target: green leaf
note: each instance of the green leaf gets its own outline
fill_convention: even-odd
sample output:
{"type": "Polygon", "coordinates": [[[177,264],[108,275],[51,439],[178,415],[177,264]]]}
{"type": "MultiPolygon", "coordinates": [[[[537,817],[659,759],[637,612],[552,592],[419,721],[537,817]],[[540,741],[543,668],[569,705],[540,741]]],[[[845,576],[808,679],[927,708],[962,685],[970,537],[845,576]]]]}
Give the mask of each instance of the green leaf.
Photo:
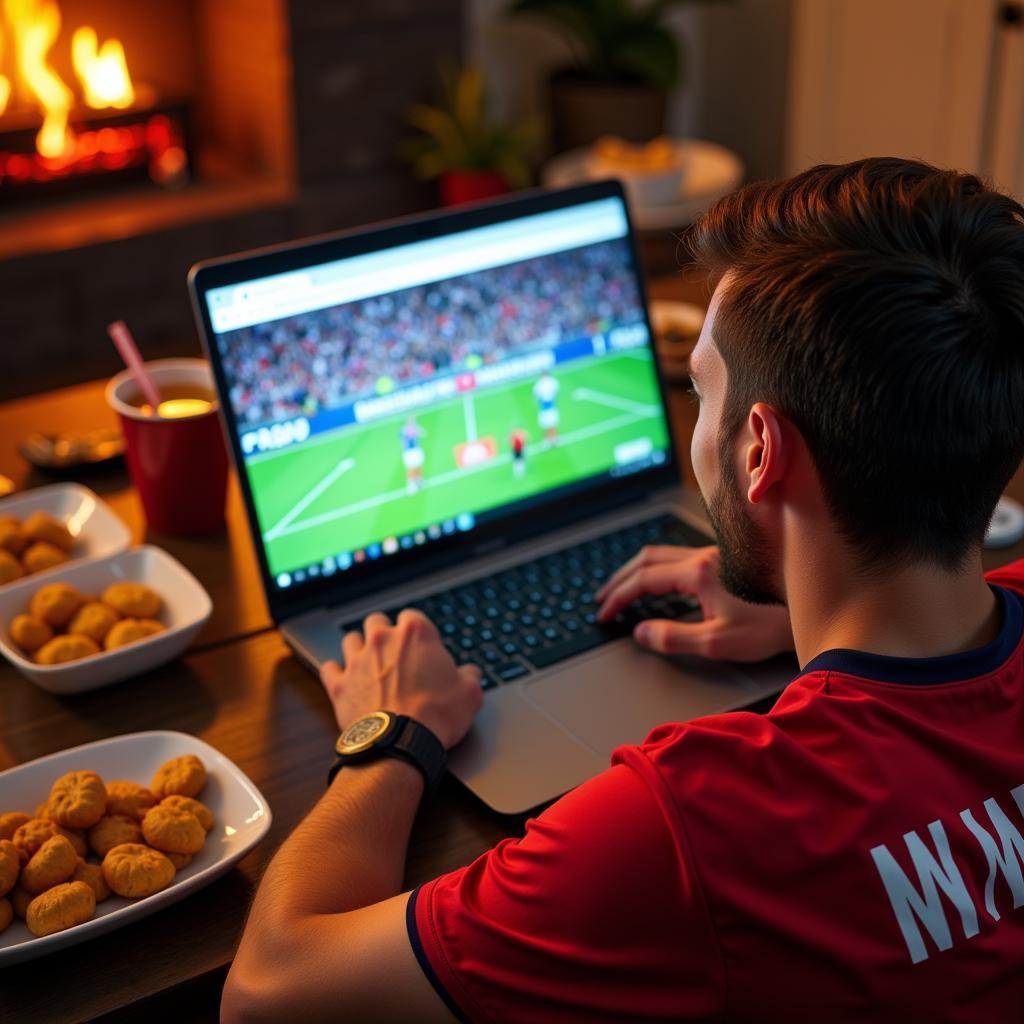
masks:
{"type": "Polygon", "coordinates": [[[679,69],[678,47],[672,35],[664,29],[648,26],[638,26],[619,39],[612,54],[612,61],[615,71],[636,78],[655,87],[670,88],[677,80],[679,69]]]}
{"type": "Polygon", "coordinates": [[[530,170],[526,162],[521,156],[511,153],[501,155],[495,162],[494,169],[498,171],[510,186],[516,188],[522,188],[528,186],[531,180],[530,170]]]}
{"type": "Polygon", "coordinates": [[[429,180],[440,176],[447,171],[454,169],[457,165],[452,163],[442,153],[424,154],[413,163],[413,170],[417,177],[424,180],[429,180]]]}
{"type": "Polygon", "coordinates": [[[485,120],[485,99],[483,75],[477,67],[467,67],[459,77],[455,86],[453,108],[456,122],[461,126],[464,137],[469,137],[480,130],[485,120]]]}
{"type": "Polygon", "coordinates": [[[543,123],[539,118],[530,118],[515,124],[489,122],[487,118],[484,76],[478,69],[468,68],[461,71],[442,68],[441,73],[441,101],[438,106],[414,105],[406,113],[407,121],[423,133],[400,144],[399,155],[412,164],[416,174],[422,177],[433,177],[452,169],[492,169],[507,168],[516,181],[530,179],[527,157],[537,146],[543,123]]]}

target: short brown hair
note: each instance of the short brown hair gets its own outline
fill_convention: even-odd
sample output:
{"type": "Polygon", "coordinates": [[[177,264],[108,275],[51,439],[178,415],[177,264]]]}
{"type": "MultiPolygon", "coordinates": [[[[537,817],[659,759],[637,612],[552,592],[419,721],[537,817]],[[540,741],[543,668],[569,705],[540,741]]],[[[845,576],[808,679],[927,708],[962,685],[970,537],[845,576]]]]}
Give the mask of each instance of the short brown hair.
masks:
{"type": "Polygon", "coordinates": [[[998,497],[1024,456],[1024,207],[974,176],[897,158],[871,158],[843,165],[819,165],[785,181],[752,184],[716,203],[683,240],[690,255],[716,279],[732,272],[715,321],[714,338],[728,369],[728,389],[723,429],[734,437],[755,401],[767,402],[792,421],[802,433],[816,465],[827,504],[839,528],[863,556],[866,569],[925,561],[956,569],[981,541],[998,497]]]}

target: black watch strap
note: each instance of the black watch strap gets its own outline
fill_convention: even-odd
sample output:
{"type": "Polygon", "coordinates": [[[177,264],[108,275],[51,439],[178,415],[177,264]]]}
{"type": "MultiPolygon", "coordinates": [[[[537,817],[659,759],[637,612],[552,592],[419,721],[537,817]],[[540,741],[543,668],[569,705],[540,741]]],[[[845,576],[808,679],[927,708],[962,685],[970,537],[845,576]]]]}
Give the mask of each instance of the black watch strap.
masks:
{"type": "Polygon", "coordinates": [[[425,780],[425,799],[433,795],[443,775],[446,763],[446,754],[443,744],[432,731],[409,716],[396,715],[394,726],[382,740],[357,754],[347,755],[339,754],[328,774],[328,787],[332,783],[338,771],[347,764],[365,763],[382,756],[393,756],[412,764],[419,769],[425,780]]]}

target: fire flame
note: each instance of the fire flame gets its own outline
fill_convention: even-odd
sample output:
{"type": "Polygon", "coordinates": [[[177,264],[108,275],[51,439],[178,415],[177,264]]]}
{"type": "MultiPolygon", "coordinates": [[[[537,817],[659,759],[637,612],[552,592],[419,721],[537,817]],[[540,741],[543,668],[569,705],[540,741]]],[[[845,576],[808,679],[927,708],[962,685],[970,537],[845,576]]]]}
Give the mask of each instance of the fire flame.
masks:
{"type": "MultiPolygon", "coordinates": [[[[56,0],[3,0],[3,11],[13,44],[14,62],[18,77],[15,85],[18,91],[27,95],[42,112],[43,122],[36,139],[37,151],[45,158],[59,160],[74,153],[74,137],[68,126],[68,116],[74,102],[74,93],[47,61],[49,52],[60,33],[61,13],[56,0]]],[[[134,91],[120,41],[112,37],[99,47],[96,31],[88,25],[75,30],[71,44],[73,65],[81,84],[85,103],[95,109],[128,107],[134,102],[134,91]]],[[[9,79],[0,74],[0,115],[6,109],[12,89],[9,79]]],[[[0,27],[0,48],[3,41],[0,27]]]]}
{"type": "Polygon", "coordinates": [[[86,103],[93,108],[112,107],[122,109],[131,106],[135,98],[121,42],[115,38],[108,39],[97,51],[97,33],[91,26],[83,26],[76,30],[72,39],[72,56],[74,67],[82,86],[86,103]]]}

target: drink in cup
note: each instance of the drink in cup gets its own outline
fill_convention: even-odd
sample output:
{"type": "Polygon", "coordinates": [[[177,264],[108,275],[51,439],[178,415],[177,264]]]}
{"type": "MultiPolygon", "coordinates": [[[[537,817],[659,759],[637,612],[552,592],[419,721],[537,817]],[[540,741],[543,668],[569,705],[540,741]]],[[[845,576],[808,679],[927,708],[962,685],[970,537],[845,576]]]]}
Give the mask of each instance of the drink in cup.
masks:
{"type": "Polygon", "coordinates": [[[107,384],[106,399],[118,415],[125,442],[125,456],[132,482],[138,491],[149,527],[155,531],[175,535],[192,535],[210,532],[223,527],[227,476],[227,457],[218,414],[218,405],[211,371],[206,361],[199,359],[165,359],[144,364],[162,399],[155,411],[145,399],[130,370],[118,374],[107,384]]]}

